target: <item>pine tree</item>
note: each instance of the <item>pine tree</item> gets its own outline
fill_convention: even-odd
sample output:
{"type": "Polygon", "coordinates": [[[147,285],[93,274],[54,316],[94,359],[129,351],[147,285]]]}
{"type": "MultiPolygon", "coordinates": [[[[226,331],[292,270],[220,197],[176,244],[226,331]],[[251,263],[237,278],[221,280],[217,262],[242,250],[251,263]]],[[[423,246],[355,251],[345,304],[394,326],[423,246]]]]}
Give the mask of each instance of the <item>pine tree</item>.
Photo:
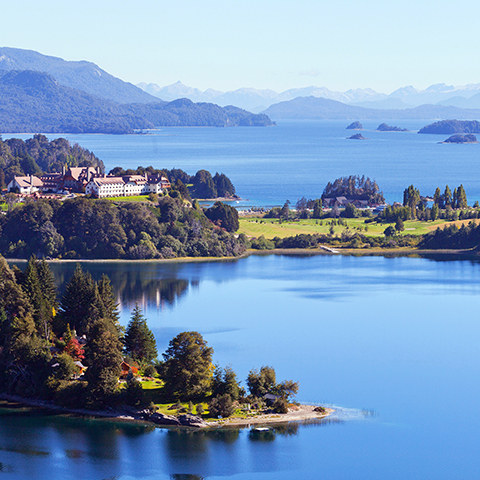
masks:
{"type": "Polygon", "coordinates": [[[118,389],[118,379],[121,373],[122,353],[122,345],[118,335],[118,332],[113,322],[107,319],[99,319],[94,321],[89,330],[88,339],[88,350],[87,354],[88,368],[85,376],[88,382],[88,401],[92,407],[99,407],[103,406],[109,402],[118,389]]]}
{"type": "Polygon", "coordinates": [[[467,202],[466,192],[465,191],[463,185],[460,185],[457,190],[457,208],[463,209],[468,207],[467,202]]]}
{"type": "Polygon", "coordinates": [[[452,206],[452,194],[450,189],[448,185],[446,185],[445,190],[443,196],[444,205],[445,207],[450,206],[452,206]]]}
{"type": "Polygon", "coordinates": [[[434,194],[433,200],[435,205],[436,205],[440,208],[444,207],[443,206],[443,204],[442,195],[439,187],[437,187],[434,194]]]}
{"type": "Polygon", "coordinates": [[[139,305],[136,303],[132,313],[131,319],[127,327],[124,342],[126,354],[133,358],[136,361],[140,363],[150,363],[158,356],[155,338],[151,330],[148,328],[146,320],[142,314],[139,305]]]}
{"type": "Polygon", "coordinates": [[[29,260],[24,274],[22,287],[26,294],[33,308],[33,316],[37,333],[47,339],[49,338],[51,326],[52,314],[49,310],[48,305],[43,295],[37,267],[38,263],[36,258],[33,254],[29,260]]]}
{"type": "Polygon", "coordinates": [[[55,322],[57,333],[60,334],[64,332],[67,323],[80,335],[86,334],[94,320],[99,318],[98,311],[98,290],[90,274],[83,271],[80,265],[77,265],[74,274],[66,286],[61,302],[61,310],[58,321],[55,322]]]}

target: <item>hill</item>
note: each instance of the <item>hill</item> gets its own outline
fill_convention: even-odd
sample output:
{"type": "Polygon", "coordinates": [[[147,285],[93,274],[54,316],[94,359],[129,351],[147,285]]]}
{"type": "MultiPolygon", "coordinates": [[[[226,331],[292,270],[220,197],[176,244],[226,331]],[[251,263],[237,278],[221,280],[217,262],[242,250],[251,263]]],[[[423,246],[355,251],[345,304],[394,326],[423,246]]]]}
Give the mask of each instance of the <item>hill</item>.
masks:
{"type": "Polygon", "coordinates": [[[429,105],[422,105],[414,108],[402,109],[388,109],[384,110],[360,107],[345,104],[337,101],[309,96],[311,97],[299,97],[293,100],[278,103],[271,106],[262,112],[275,120],[284,119],[296,119],[357,120],[408,119],[450,118],[455,117],[470,119],[480,118],[480,109],[463,109],[451,106],[429,105]]]}
{"type": "Polygon", "coordinates": [[[256,115],[234,107],[222,108],[212,104],[195,104],[189,100],[182,99],[167,103],[159,101],[154,103],[119,104],[99,98],[82,91],[63,86],[49,74],[33,71],[0,71],[0,132],[18,133],[25,132],[60,133],[113,133],[117,134],[132,133],[136,129],[145,129],[160,126],[228,126],[273,125],[267,115],[256,115]]]}
{"type": "Polygon", "coordinates": [[[144,103],[159,102],[156,98],[134,85],[123,81],[111,75],[93,63],[86,61],[67,61],[57,57],[44,55],[36,51],[5,47],[0,47],[0,69],[8,71],[15,70],[30,70],[49,73],[61,85],[82,91],[101,98],[119,103],[144,103]]]}

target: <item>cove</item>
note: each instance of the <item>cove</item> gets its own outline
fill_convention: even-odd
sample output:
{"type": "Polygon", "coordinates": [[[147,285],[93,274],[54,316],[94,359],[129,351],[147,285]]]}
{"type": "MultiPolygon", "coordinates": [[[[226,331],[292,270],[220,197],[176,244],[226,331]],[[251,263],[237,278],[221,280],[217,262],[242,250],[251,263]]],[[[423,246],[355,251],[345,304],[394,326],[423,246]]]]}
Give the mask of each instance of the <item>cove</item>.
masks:
{"type": "MultiPolygon", "coordinates": [[[[289,425],[256,439],[248,429],[207,432],[189,432],[127,425],[119,423],[8,409],[0,410],[0,472],[6,478],[93,478],[164,478],[195,479],[199,478],[278,479],[307,478],[337,479],[474,478],[480,473],[480,462],[476,445],[480,422],[475,412],[480,390],[477,380],[480,368],[478,345],[480,330],[477,312],[480,289],[480,272],[477,260],[451,260],[447,257],[375,257],[266,255],[221,262],[170,263],[140,262],[86,262],[81,266],[97,279],[104,272],[110,276],[121,306],[121,322],[126,325],[135,301],[139,302],[156,337],[159,351],[164,351],[171,337],[184,330],[198,330],[215,350],[214,360],[223,366],[229,362],[242,380],[251,368],[272,365],[281,379],[290,378],[300,382],[299,401],[332,404],[339,410],[328,422],[310,425],[289,425]]],[[[59,286],[69,279],[75,263],[52,263],[59,286]]]]}

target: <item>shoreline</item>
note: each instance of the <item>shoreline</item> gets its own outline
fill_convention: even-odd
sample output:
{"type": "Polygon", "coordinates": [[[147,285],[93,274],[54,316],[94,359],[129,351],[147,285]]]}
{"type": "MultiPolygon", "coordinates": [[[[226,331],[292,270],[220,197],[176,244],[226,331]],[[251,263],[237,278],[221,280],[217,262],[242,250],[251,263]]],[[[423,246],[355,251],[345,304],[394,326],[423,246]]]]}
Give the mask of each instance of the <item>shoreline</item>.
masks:
{"type": "MultiPolygon", "coordinates": [[[[317,248],[286,248],[266,250],[256,250],[250,249],[240,256],[234,257],[179,257],[167,259],[51,259],[45,260],[49,263],[122,263],[126,262],[131,263],[186,263],[209,262],[236,261],[254,255],[260,256],[265,255],[334,255],[357,256],[381,256],[404,255],[456,255],[460,257],[480,257],[480,253],[473,249],[430,249],[406,248],[402,247],[398,248],[366,248],[358,249],[338,247],[333,248],[321,246],[317,248]]],[[[4,257],[7,262],[27,263],[29,259],[19,258],[10,258],[4,257]]]]}
{"type": "Polygon", "coordinates": [[[320,420],[331,415],[335,410],[331,408],[326,408],[324,413],[313,411],[316,407],[312,405],[298,405],[291,409],[286,414],[268,413],[261,413],[253,417],[247,418],[229,418],[207,421],[205,426],[181,425],[161,424],[143,418],[143,414],[139,412],[131,413],[116,411],[108,411],[104,410],[96,411],[85,409],[79,409],[62,407],[47,401],[36,399],[31,399],[9,394],[0,394],[0,408],[11,409],[21,406],[42,410],[50,410],[55,415],[77,415],[84,419],[93,418],[101,420],[108,420],[125,423],[148,426],[159,428],[179,428],[201,430],[228,428],[248,428],[252,426],[287,424],[291,422],[298,422],[316,420],[320,420]],[[4,401],[8,405],[1,405],[4,401]]]}

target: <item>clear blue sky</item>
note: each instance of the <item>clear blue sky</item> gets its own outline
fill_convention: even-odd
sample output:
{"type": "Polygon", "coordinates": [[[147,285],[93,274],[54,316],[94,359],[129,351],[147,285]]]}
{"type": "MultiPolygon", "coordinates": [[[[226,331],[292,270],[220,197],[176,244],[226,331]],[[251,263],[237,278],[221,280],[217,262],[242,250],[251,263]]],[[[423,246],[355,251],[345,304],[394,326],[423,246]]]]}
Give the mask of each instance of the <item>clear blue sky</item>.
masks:
{"type": "Polygon", "coordinates": [[[69,60],[90,60],[112,74],[132,83],[153,82],[163,86],[179,80],[188,85],[203,89],[233,90],[241,87],[268,88],[278,91],[312,85],[343,91],[352,88],[370,88],[386,93],[409,84],[421,89],[435,83],[455,84],[480,83],[480,65],[478,58],[480,39],[480,2],[471,1],[355,0],[241,0],[141,0],[78,0],[3,0],[1,8],[0,45],[34,50],[69,60]]]}

